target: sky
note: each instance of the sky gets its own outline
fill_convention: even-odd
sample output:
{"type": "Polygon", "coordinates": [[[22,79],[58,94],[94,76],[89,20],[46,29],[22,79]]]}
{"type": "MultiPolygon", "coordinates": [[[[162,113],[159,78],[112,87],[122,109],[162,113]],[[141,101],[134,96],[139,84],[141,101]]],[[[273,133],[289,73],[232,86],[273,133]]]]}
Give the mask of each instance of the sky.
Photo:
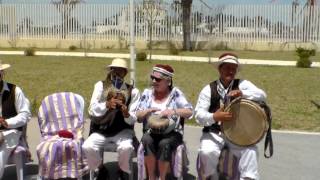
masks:
{"type": "MultiPolygon", "coordinates": [[[[193,0],[194,3],[200,3],[200,1],[202,1],[210,5],[219,4],[273,4],[291,4],[293,0],[193,0]]],[[[85,0],[86,3],[127,3],[130,1],[128,0],[85,0]]],[[[11,2],[9,3],[16,2],[29,2],[27,3],[36,2],[41,2],[46,3],[51,1],[49,0],[0,0],[0,2],[6,3],[11,2]]],[[[307,0],[297,0],[301,3],[299,4],[304,4],[307,0]]],[[[165,0],[163,1],[171,2],[174,0],[165,0]]],[[[137,2],[143,0],[133,0],[137,2]]]]}

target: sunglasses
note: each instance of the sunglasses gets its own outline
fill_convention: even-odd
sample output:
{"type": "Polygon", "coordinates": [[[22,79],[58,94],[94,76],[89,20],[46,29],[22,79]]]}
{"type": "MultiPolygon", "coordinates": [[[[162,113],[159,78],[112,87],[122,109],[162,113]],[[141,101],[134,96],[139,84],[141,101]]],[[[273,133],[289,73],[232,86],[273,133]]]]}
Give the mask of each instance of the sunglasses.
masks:
{"type": "Polygon", "coordinates": [[[153,76],[150,76],[151,80],[156,80],[154,81],[159,82],[163,79],[159,78],[153,76]]]}

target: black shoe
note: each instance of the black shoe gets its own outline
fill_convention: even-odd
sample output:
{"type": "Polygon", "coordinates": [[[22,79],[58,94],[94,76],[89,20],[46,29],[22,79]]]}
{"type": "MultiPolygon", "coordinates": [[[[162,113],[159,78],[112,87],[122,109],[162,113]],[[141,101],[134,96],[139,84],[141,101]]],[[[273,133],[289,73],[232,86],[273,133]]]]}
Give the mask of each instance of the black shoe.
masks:
{"type": "Polygon", "coordinates": [[[109,174],[107,169],[103,166],[100,168],[99,169],[98,174],[96,180],[109,180],[109,174]]]}

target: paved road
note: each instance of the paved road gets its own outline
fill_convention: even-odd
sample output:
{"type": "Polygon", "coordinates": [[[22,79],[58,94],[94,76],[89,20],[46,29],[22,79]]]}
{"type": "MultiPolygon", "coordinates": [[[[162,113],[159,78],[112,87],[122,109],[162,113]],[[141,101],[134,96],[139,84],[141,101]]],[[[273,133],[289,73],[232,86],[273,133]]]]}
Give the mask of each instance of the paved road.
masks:
{"type": "MultiPolygon", "coordinates": [[[[259,143],[259,147],[260,157],[259,161],[261,178],[263,180],[318,180],[320,177],[320,168],[319,164],[320,160],[319,152],[320,146],[320,133],[309,133],[289,132],[273,131],[274,149],[274,156],[270,159],[265,159],[263,156],[263,142],[259,143]]],[[[199,127],[185,126],[185,135],[184,139],[186,142],[188,149],[188,155],[190,162],[189,171],[187,177],[184,179],[196,179],[195,161],[201,133],[201,129],[199,127]]],[[[36,145],[39,143],[40,137],[37,121],[34,117],[28,125],[28,140],[35,162],[27,165],[27,171],[28,179],[33,179],[34,175],[37,174],[37,157],[35,153],[36,145]]],[[[116,153],[107,153],[105,156],[105,161],[108,168],[111,168],[111,173],[116,171],[116,153]]],[[[5,170],[4,180],[8,179],[13,180],[15,179],[15,171],[14,167],[10,167],[5,170]]],[[[141,138],[141,127],[139,124],[136,128],[137,136],[141,138]]],[[[88,123],[85,124],[85,137],[87,137],[88,123]]]]}

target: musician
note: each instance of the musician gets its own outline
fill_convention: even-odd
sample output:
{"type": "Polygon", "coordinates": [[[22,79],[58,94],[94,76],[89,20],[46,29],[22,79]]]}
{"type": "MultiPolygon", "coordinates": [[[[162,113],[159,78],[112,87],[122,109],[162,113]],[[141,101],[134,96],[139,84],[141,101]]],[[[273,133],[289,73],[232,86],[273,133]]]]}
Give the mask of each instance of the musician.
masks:
{"type": "Polygon", "coordinates": [[[133,141],[135,135],[133,127],[137,119],[133,112],[140,96],[139,90],[132,85],[125,83],[124,79],[128,71],[127,62],[123,59],[115,58],[107,68],[107,75],[105,80],[99,81],[95,84],[88,111],[91,119],[90,135],[83,145],[83,149],[88,160],[89,169],[94,170],[98,168],[99,172],[98,173],[97,179],[100,180],[108,178],[108,173],[102,162],[101,153],[106,145],[114,143],[117,147],[119,166],[122,171],[129,174],[130,173],[129,160],[134,150],[133,141]],[[109,121],[102,123],[94,123],[94,121],[104,120],[105,117],[110,118],[109,121]]]}
{"type": "Polygon", "coordinates": [[[200,140],[200,147],[198,153],[200,172],[201,179],[218,179],[219,177],[217,170],[218,161],[221,150],[226,144],[233,154],[239,158],[239,165],[240,179],[259,179],[258,168],[258,155],[257,146],[255,145],[247,147],[241,147],[233,144],[223,137],[220,131],[220,124],[225,121],[228,121],[232,119],[233,114],[229,112],[223,112],[223,105],[234,98],[238,97],[242,97],[250,100],[263,101],[265,100],[266,96],[265,92],[257,87],[251,82],[247,80],[239,80],[234,78],[239,70],[240,66],[238,58],[235,54],[230,53],[226,53],[221,55],[215,65],[220,75],[219,79],[216,80],[205,86],[200,92],[195,109],[195,116],[197,123],[204,127],[202,136],[200,140]]]}
{"type": "Polygon", "coordinates": [[[0,180],[2,177],[4,172],[4,168],[7,163],[9,157],[13,150],[16,148],[23,133],[23,128],[31,118],[30,105],[29,100],[25,96],[21,88],[13,84],[4,81],[5,72],[3,71],[11,66],[8,64],[4,64],[0,63],[0,132],[1,136],[0,141],[0,180]]]}
{"type": "Polygon", "coordinates": [[[174,74],[174,70],[170,65],[158,64],[153,67],[150,77],[152,81],[151,83],[152,87],[144,90],[144,91],[137,107],[137,113],[138,122],[143,122],[144,135],[141,140],[145,150],[145,156],[144,160],[149,178],[149,180],[156,180],[156,166],[158,169],[160,179],[164,180],[169,169],[172,154],[178,146],[183,143],[183,128],[179,122],[176,122],[176,128],[170,132],[159,134],[152,133],[147,127],[147,119],[152,114],[158,114],[162,117],[167,118],[174,115],[189,119],[193,116],[193,107],[187,100],[182,91],[176,87],[173,86],[172,78],[174,74]]]}

